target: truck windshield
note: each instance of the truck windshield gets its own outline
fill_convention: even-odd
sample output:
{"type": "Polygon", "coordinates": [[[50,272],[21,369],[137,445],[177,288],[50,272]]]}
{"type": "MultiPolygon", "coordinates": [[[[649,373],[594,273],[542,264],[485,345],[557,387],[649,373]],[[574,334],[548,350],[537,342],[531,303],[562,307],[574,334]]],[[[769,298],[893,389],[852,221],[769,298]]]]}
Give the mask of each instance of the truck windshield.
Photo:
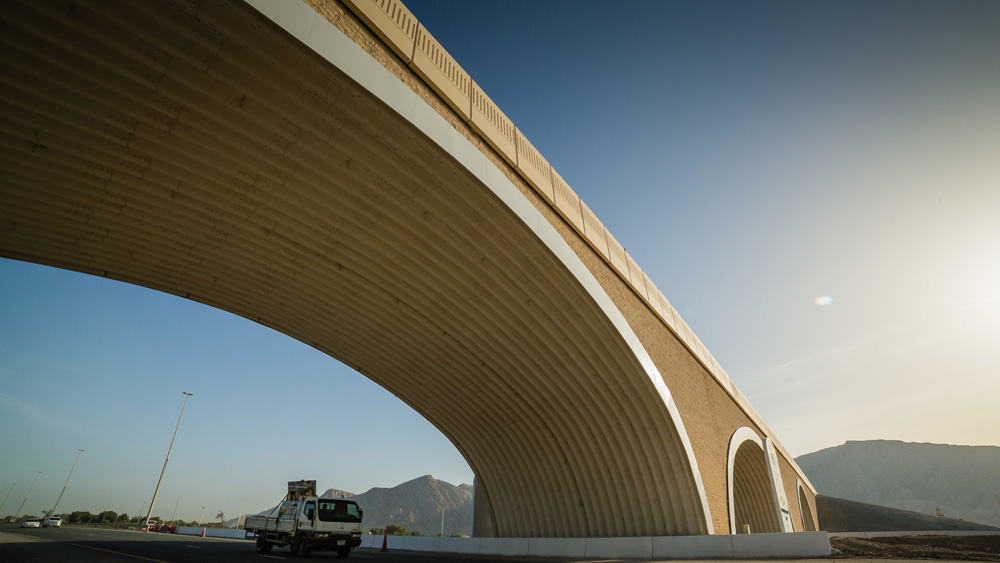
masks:
{"type": "Polygon", "coordinates": [[[318,499],[318,516],[321,521],[332,522],[361,522],[361,514],[358,505],[352,501],[318,499]]]}

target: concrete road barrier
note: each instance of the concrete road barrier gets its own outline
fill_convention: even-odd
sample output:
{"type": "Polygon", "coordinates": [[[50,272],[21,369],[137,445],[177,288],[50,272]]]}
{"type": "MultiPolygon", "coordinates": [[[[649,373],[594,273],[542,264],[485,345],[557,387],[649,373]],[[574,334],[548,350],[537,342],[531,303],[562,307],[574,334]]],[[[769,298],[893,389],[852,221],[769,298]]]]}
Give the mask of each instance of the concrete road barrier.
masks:
{"type": "Polygon", "coordinates": [[[191,527],[177,527],[176,534],[201,536],[204,529],[205,537],[227,538],[234,539],[244,539],[246,534],[245,529],[215,528],[191,527]]]}
{"type": "Polygon", "coordinates": [[[734,559],[732,536],[728,535],[705,535],[703,536],[669,536],[652,538],[653,542],[653,558],[670,559],[734,559]]]}
{"type": "MultiPolygon", "coordinates": [[[[511,556],[545,556],[583,558],[688,559],[704,559],[723,560],[757,558],[803,558],[828,557],[831,552],[827,531],[814,532],[731,535],[597,538],[452,538],[397,536],[388,536],[388,549],[413,551],[511,556]]],[[[381,548],[382,536],[372,535],[362,539],[362,547],[381,548]]]]}
{"type": "Polygon", "coordinates": [[[653,557],[653,537],[640,537],[618,538],[586,538],[585,543],[585,558],[637,558],[648,559],[653,557]]]}
{"type": "Polygon", "coordinates": [[[774,558],[794,558],[828,556],[831,551],[827,532],[800,532],[793,533],[743,534],[731,536],[733,544],[733,557],[737,559],[759,558],[763,557],[774,558]]]}
{"type": "Polygon", "coordinates": [[[527,556],[529,553],[530,538],[481,538],[478,553],[484,555],[515,556],[527,556]]]}
{"type": "Polygon", "coordinates": [[[534,556],[556,556],[580,558],[584,557],[586,552],[586,538],[529,538],[529,555],[534,556]]]}
{"type": "Polygon", "coordinates": [[[483,538],[441,538],[442,541],[438,544],[440,552],[455,553],[479,554],[483,538]]]}

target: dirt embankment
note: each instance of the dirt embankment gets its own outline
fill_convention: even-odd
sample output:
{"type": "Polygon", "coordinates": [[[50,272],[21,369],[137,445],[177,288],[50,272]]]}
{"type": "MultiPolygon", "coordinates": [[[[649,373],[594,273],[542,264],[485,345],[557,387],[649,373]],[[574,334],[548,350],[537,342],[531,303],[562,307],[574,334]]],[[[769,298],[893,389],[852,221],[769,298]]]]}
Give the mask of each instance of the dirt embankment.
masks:
{"type": "Polygon", "coordinates": [[[831,547],[839,551],[834,557],[843,559],[856,558],[907,559],[938,559],[1000,562],[1000,536],[922,536],[873,538],[869,539],[860,538],[830,537],[831,547]]]}

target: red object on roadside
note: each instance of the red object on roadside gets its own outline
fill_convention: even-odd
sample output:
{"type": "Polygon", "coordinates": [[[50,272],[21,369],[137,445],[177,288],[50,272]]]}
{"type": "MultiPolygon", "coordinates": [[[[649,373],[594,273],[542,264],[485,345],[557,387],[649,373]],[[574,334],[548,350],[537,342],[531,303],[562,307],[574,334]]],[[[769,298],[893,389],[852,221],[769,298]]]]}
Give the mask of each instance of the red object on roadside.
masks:
{"type": "Polygon", "coordinates": [[[387,548],[387,529],[384,530],[383,543],[380,551],[384,552],[388,551],[387,548]]]}

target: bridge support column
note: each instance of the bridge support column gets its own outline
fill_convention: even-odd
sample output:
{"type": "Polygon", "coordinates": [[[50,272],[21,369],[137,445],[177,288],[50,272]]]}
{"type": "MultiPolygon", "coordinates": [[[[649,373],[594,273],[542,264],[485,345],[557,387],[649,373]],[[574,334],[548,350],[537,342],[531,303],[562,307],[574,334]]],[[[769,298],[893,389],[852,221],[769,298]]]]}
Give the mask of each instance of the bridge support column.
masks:
{"type": "Polygon", "coordinates": [[[490,538],[495,537],[495,532],[488,498],[484,489],[475,477],[473,481],[474,496],[473,519],[473,531],[472,536],[478,538],[490,538]]]}

